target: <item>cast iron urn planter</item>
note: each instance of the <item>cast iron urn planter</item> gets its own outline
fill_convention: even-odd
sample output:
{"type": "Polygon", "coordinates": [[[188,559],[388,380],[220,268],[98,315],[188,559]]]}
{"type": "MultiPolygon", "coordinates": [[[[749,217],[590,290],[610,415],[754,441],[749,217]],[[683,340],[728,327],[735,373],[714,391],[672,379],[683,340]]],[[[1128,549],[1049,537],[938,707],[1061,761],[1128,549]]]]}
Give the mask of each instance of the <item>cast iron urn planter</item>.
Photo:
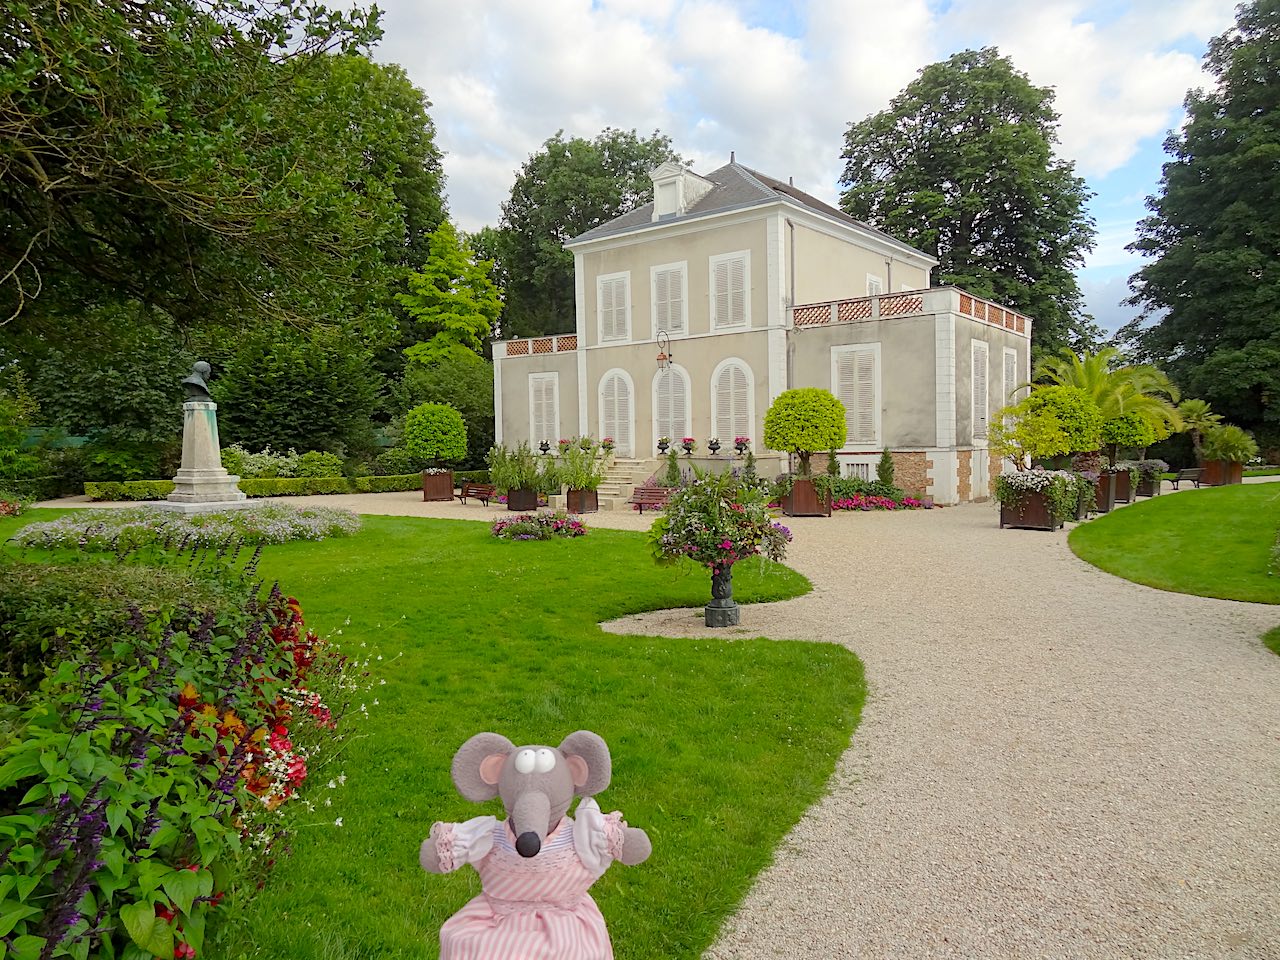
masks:
{"type": "Polygon", "coordinates": [[[423,501],[452,501],[454,494],[453,476],[451,471],[446,471],[442,473],[428,473],[424,471],[422,477],[423,501]]]}
{"type": "Polygon", "coordinates": [[[732,597],[732,565],[727,565],[712,572],[712,600],[704,608],[704,622],[707,627],[721,627],[734,626],[740,624],[740,607],[732,597]]]}
{"type": "Polygon", "coordinates": [[[708,444],[708,449],[713,456],[718,454],[721,445],[718,439],[712,439],[708,444]]]}
{"type": "Polygon", "coordinates": [[[515,489],[507,491],[507,510],[512,511],[525,512],[536,511],[538,507],[538,492],[534,489],[515,489]]]}
{"type": "Polygon", "coordinates": [[[572,514],[581,514],[598,512],[599,508],[598,499],[598,494],[597,490],[567,489],[567,511],[572,514]]]}
{"type": "Polygon", "coordinates": [[[694,441],[691,440],[681,441],[686,456],[691,456],[693,449],[694,441]]]}
{"type": "Polygon", "coordinates": [[[748,446],[748,442],[740,440],[735,442],[734,447],[738,456],[744,456],[748,446]]]}
{"type": "Polygon", "coordinates": [[[657,446],[659,453],[665,455],[670,445],[668,440],[658,440],[657,446]]]}
{"type": "Polygon", "coordinates": [[[545,455],[549,454],[550,450],[550,444],[548,440],[543,440],[539,445],[539,449],[542,454],[545,455]]]}

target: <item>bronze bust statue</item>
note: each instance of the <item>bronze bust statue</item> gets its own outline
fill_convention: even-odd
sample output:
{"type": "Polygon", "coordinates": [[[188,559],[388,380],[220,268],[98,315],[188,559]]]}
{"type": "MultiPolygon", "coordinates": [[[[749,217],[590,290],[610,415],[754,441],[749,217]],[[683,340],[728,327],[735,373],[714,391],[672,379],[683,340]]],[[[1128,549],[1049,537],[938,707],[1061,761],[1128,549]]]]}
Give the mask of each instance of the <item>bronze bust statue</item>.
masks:
{"type": "Polygon", "coordinates": [[[182,381],[183,386],[186,391],[186,401],[211,401],[212,399],[208,391],[207,381],[211,374],[211,368],[209,364],[203,361],[197,361],[193,366],[191,375],[182,381]]]}

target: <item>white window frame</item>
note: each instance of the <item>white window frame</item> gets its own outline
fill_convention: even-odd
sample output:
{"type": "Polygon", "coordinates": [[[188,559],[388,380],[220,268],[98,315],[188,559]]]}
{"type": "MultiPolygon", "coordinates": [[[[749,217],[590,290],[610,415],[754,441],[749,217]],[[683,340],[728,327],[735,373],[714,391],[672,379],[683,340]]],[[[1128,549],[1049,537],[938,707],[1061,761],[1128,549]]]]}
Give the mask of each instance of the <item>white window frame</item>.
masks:
{"type": "Polygon", "coordinates": [[[671,337],[686,337],[688,333],[688,277],[687,260],[670,263],[652,266],[650,272],[651,329],[654,340],[659,333],[657,311],[657,299],[656,279],[658,272],[680,270],[681,299],[680,329],[665,331],[671,337]]]}
{"type": "Polygon", "coordinates": [[[725,358],[713,370],[709,384],[710,406],[710,428],[713,436],[721,441],[722,448],[732,447],[734,436],[717,436],[716,432],[720,426],[717,422],[717,384],[721,374],[727,367],[735,365],[741,367],[745,372],[747,383],[747,430],[751,440],[750,449],[754,451],[757,446],[755,404],[755,396],[756,384],[753,370],[750,364],[742,358],[734,356],[725,358]]]}
{"type": "Polygon", "coordinates": [[[877,342],[833,346],[831,349],[830,368],[831,393],[839,399],[838,387],[839,383],[839,358],[845,355],[863,352],[873,355],[874,370],[873,387],[873,441],[854,441],[847,436],[845,444],[842,450],[847,451],[869,446],[879,449],[883,446],[882,419],[882,394],[883,388],[881,354],[881,344],[877,342]]]}
{"type": "Polygon", "coordinates": [[[1017,371],[1017,359],[1018,351],[1014,348],[1005,346],[1002,350],[1002,382],[1003,390],[1001,407],[1016,403],[1012,395],[1017,385],[1018,380],[1017,371]],[[1013,357],[1013,365],[1014,375],[1012,383],[1004,382],[1009,357],[1013,357]]]}
{"type": "Polygon", "coordinates": [[[559,372],[542,372],[528,374],[529,422],[529,428],[530,446],[535,447],[544,439],[549,440],[553,447],[560,438],[560,415],[559,372]],[[535,382],[548,381],[552,383],[553,391],[553,425],[555,432],[551,437],[536,437],[536,428],[534,392],[535,382]]]}
{"type": "Polygon", "coordinates": [[[724,254],[710,256],[708,262],[708,290],[710,325],[711,331],[728,330],[738,330],[751,327],[751,261],[749,248],[724,254]],[[720,323],[716,313],[715,268],[719,263],[741,260],[743,264],[744,287],[743,292],[743,319],[736,323],[720,323]]]}
{"type": "Polygon", "coordinates": [[[973,441],[986,440],[989,435],[990,427],[990,343],[975,337],[971,342],[970,393],[970,436],[973,441]],[[978,368],[977,357],[979,344],[982,346],[985,358],[983,405],[983,421],[985,425],[982,436],[978,436],[978,427],[977,406],[974,402],[976,385],[976,373],[978,368]]]}
{"type": "Polygon", "coordinates": [[[636,437],[636,402],[637,398],[634,381],[630,373],[622,368],[614,367],[604,372],[599,379],[596,386],[598,414],[598,424],[599,439],[603,439],[606,435],[604,426],[605,404],[603,393],[603,386],[613,375],[620,375],[627,386],[630,399],[629,406],[629,420],[630,442],[631,449],[627,451],[619,449],[620,454],[629,458],[634,456],[637,448],[636,437]]]}
{"type": "Polygon", "coordinates": [[[598,275],[596,285],[597,343],[622,343],[631,341],[631,312],[632,306],[630,284],[630,271],[598,275]],[[602,291],[603,285],[607,282],[613,282],[619,280],[623,281],[624,315],[624,331],[621,336],[605,337],[603,330],[602,291]]]}
{"type": "MultiPolygon", "coordinates": [[[[686,428],[692,431],[692,379],[685,367],[675,364],[670,364],[667,370],[658,370],[651,384],[651,404],[653,439],[655,447],[658,438],[662,435],[659,421],[658,398],[658,389],[663,377],[668,375],[682,376],[685,387],[684,420],[686,424],[686,428]]],[[[678,446],[681,438],[671,435],[673,446],[678,446]]]]}
{"type": "Polygon", "coordinates": [[[884,285],[883,278],[877,274],[866,273],[866,282],[867,296],[884,296],[884,285]],[[873,291],[873,284],[875,288],[873,291]]]}

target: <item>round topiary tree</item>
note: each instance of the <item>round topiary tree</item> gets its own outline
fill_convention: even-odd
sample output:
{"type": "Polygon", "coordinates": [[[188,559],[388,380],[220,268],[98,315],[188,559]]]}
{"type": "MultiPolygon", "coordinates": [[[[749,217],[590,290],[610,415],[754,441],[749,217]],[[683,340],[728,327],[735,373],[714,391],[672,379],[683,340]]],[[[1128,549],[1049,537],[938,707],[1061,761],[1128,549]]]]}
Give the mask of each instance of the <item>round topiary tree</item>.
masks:
{"type": "Polygon", "coordinates": [[[1012,460],[1018,470],[1027,469],[1031,460],[1044,459],[1073,453],[1099,450],[1101,443],[1102,415],[1096,403],[1082,390],[1074,387],[1053,386],[1037,389],[1021,401],[1001,411],[993,421],[991,429],[991,446],[996,452],[1012,460]]]}
{"type": "Polygon", "coordinates": [[[1108,447],[1108,455],[1113,464],[1117,459],[1119,448],[1134,448],[1142,452],[1156,440],[1156,431],[1152,424],[1141,414],[1136,412],[1128,412],[1104,421],[1101,427],[1101,442],[1108,447]]]}
{"type": "Polygon", "coordinates": [[[403,434],[403,446],[411,455],[423,458],[434,464],[455,463],[465,458],[467,450],[467,431],[460,413],[453,407],[445,404],[425,403],[411,409],[405,418],[403,434]]]}
{"type": "Polygon", "coordinates": [[[799,477],[810,477],[809,459],[813,452],[835,450],[844,446],[846,439],[846,413],[844,405],[828,391],[818,388],[797,388],[783,392],[773,401],[764,419],[764,443],[767,448],[792,453],[800,459],[799,477]]]}

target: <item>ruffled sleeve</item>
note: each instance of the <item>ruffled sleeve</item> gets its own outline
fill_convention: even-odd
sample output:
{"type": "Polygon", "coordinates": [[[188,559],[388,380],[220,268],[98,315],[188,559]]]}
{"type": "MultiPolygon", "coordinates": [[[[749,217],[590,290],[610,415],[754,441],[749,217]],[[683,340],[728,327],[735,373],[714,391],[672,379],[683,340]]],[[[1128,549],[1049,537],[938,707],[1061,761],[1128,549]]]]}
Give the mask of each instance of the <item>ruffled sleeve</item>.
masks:
{"type": "Polygon", "coordinates": [[[423,843],[423,850],[429,844],[433,845],[441,871],[447,873],[466,864],[473,864],[483,859],[490,852],[497,820],[495,816],[480,816],[461,823],[449,823],[437,822],[432,826],[429,836],[423,843]]]}
{"type": "Polygon", "coordinates": [[[587,797],[578,804],[574,819],[574,841],[577,854],[589,871],[597,875],[603,874],[612,862],[620,856],[624,844],[626,824],[618,810],[604,816],[594,798],[587,797]]]}

